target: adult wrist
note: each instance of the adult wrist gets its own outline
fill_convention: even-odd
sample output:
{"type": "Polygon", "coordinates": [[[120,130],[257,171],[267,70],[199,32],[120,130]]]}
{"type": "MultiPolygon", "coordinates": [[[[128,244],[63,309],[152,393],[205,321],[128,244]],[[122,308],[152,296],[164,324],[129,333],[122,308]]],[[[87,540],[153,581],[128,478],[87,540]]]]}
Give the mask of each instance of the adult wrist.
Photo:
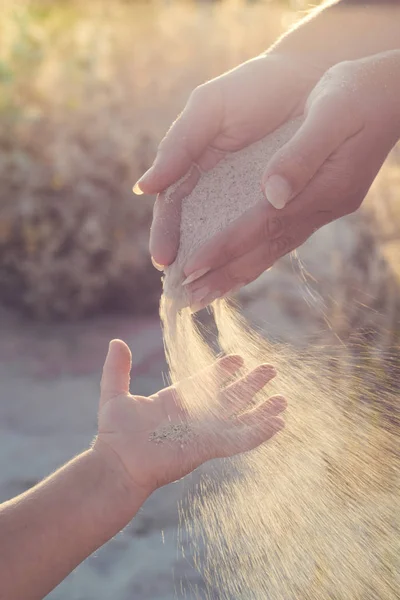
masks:
{"type": "Polygon", "coordinates": [[[360,2],[339,2],[335,1],[326,3],[313,11],[279,39],[271,49],[282,54],[287,54],[313,62],[318,67],[326,70],[337,63],[347,60],[354,60],[382,52],[398,49],[400,45],[400,2],[393,3],[369,2],[364,5],[360,2]]]}

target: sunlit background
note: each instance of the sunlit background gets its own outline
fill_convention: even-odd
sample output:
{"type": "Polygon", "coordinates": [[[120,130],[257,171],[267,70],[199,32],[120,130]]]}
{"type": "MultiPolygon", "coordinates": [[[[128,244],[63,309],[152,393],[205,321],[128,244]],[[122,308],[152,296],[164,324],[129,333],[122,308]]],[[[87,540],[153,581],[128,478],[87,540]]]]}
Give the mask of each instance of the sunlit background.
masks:
{"type": "MultiPolygon", "coordinates": [[[[4,500],[30,487],[54,468],[88,446],[96,430],[97,391],[103,358],[110,338],[121,337],[133,348],[133,391],[146,395],[162,386],[161,373],[165,368],[157,310],[161,291],[160,274],[151,267],[147,246],[154,197],[134,197],[130,188],[150,165],[161,137],[196,85],[263,51],[312,4],[299,1],[235,0],[205,1],[40,0],[31,2],[3,0],[0,12],[0,500],[4,500]]],[[[242,296],[246,309],[267,334],[300,346],[315,338],[324,343],[349,340],[356,327],[370,342],[374,360],[381,350],[395,349],[398,339],[399,211],[397,199],[400,182],[398,159],[394,150],[374,187],[362,212],[337,224],[300,255],[311,276],[306,281],[289,257],[242,296]]],[[[176,550],[177,500],[183,495],[185,481],[157,493],[130,527],[72,574],[49,598],[74,600],[137,599],[168,600],[177,596],[191,598],[178,587],[181,578],[201,586],[201,576],[176,550]]]]}
{"type": "Polygon", "coordinates": [[[78,2],[68,1],[6,2],[1,15],[0,62],[1,175],[0,274],[0,299],[37,318],[76,318],[106,309],[122,309],[136,313],[155,309],[159,292],[159,277],[149,267],[147,240],[152,200],[131,197],[132,182],[150,165],[159,141],[171,121],[182,108],[190,92],[196,85],[261,52],[293,21],[299,3],[226,1],[204,2],[155,0],[151,2],[78,2]]]}

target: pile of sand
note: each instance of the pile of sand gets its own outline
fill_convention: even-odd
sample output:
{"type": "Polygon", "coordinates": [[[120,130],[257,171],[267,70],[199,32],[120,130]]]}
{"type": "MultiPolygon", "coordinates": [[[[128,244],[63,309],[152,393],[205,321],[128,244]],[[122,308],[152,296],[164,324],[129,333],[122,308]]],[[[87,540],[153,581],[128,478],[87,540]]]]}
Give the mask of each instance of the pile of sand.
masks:
{"type": "MultiPolygon", "coordinates": [[[[182,269],[187,257],[207,239],[230,223],[247,209],[263,199],[260,186],[261,173],[269,158],[297,129],[299,121],[287,124],[276,133],[226,158],[210,172],[202,175],[196,187],[183,202],[180,249],[176,261],[166,272],[161,308],[166,353],[173,383],[187,378],[210,364],[219,353],[243,355],[247,369],[266,362],[276,365],[279,373],[277,381],[257,394],[256,402],[264,402],[273,392],[283,393],[289,400],[286,430],[269,443],[220,467],[216,477],[204,480],[185,508],[186,520],[192,524],[193,545],[203,539],[208,552],[199,567],[211,590],[218,588],[220,598],[267,600],[330,599],[396,600],[400,587],[400,514],[399,508],[400,474],[396,435],[385,428],[379,414],[374,413],[367,402],[362,405],[352,398],[352,390],[365,387],[364,373],[356,381],[332,371],[323,355],[297,355],[286,348],[271,344],[250,328],[241,315],[224,300],[215,301],[211,308],[216,328],[205,327],[186,307],[182,269]]],[[[206,417],[211,425],[216,412],[217,394],[213,394],[212,381],[200,386],[188,378],[180,388],[183,403],[194,417],[206,417]]],[[[180,185],[181,181],[168,191],[167,197],[180,185]]]]}

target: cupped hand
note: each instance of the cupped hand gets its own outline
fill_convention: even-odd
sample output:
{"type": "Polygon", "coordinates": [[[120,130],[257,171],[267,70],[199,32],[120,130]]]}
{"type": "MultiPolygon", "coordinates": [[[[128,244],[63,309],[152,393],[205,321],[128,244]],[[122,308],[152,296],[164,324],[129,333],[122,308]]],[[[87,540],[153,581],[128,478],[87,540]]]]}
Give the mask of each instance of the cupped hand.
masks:
{"type": "Polygon", "coordinates": [[[306,104],[304,122],[292,139],[277,152],[266,167],[262,183],[268,202],[261,202],[195,252],[184,267],[185,276],[194,281],[187,286],[190,302],[196,310],[205,306],[218,295],[223,295],[254,280],[282,256],[298,247],[322,226],[357,209],[362,202],[388,154],[400,136],[400,51],[394,51],[356,61],[340,63],[326,72],[312,92],[306,104]],[[205,276],[195,279],[196,273],[206,272],[205,276]]]}
{"type": "Polygon", "coordinates": [[[161,143],[153,166],[139,181],[135,188],[136,193],[159,194],[155,204],[150,243],[150,250],[156,264],[167,266],[174,261],[179,243],[180,211],[182,199],[193,189],[201,172],[209,170],[228,153],[243,148],[267,135],[289,119],[303,112],[305,100],[323,71],[315,65],[288,54],[272,51],[245,63],[231,71],[198,87],[192,94],[185,109],[172,126],[161,143]],[[166,204],[162,191],[186,174],[190,174],[184,185],[180,187],[166,204]]]}
{"type": "Polygon", "coordinates": [[[241,357],[234,355],[221,358],[206,371],[194,376],[190,382],[191,388],[202,387],[206,378],[217,388],[217,397],[212,399],[213,412],[203,416],[193,415],[183,403],[179,390],[179,384],[162,390],[150,397],[134,396],[129,393],[131,361],[131,353],[126,344],[120,340],[112,340],[103,370],[100,400],[98,434],[94,445],[99,451],[117,457],[134,489],[139,490],[146,496],[159,487],[181,478],[208,460],[219,457],[227,457],[250,450],[268,440],[284,426],[282,419],[276,416],[286,408],[286,401],[280,396],[276,396],[258,405],[251,404],[253,398],[276,374],[271,365],[261,365],[251,371],[244,377],[232,381],[232,377],[243,364],[241,357]],[[168,437],[172,431],[178,432],[176,436],[168,437]]]}

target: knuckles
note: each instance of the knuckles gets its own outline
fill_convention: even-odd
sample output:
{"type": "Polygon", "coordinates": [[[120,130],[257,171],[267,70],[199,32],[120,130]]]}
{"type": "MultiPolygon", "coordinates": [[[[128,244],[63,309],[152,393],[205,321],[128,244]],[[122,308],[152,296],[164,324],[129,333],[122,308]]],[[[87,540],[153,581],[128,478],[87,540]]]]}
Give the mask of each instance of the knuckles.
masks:
{"type": "MultiPolygon", "coordinates": [[[[223,271],[223,280],[222,284],[224,288],[228,290],[238,286],[245,285],[251,281],[251,277],[249,281],[248,273],[238,272],[234,265],[228,263],[223,271]]],[[[246,271],[252,269],[253,265],[249,264],[246,271]]]]}
{"type": "Polygon", "coordinates": [[[215,100],[215,82],[210,81],[200,85],[193,90],[189,98],[189,105],[195,108],[200,107],[204,109],[205,105],[210,105],[211,109],[215,100]]]}
{"type": "Polygon", "coordinates": [[[269,253],[270,259],[274,261],[288,253],[296,247],[296,244],[293,238],[289,236],[283,236],[270,242],[270,249],[269,253]]]}
{"type": "Polygon", "coordinates": [[[266,205],[266,210],[265,210],[261,220],[260,234],[260,238],[259,242],[262,243],[266,240],[273,239],[280,236],[288,226],[288,221],[287,217],[280,216],[276,216],[270,207],[266,205]]]}
{"type": "Polygon", "coordinates": [[[305,113],[309,114],[312,110],[316,108],[324,113],[327,118],[345,120],[349,128],[355,131],[361,128],[364,124],[361,114],[360,105],[364,100],[365,94],[362,93],[363,87],[361,75],[351,62],[343,62],[330,68],[324,75],[318,83],[308,98],[305,109],[305,113]]]}
{"type": "Polygon", "coordinates": [[[264,243],[264,248],[262,256],[262,265],[260,265],[263,271],[270,267],[280,258],[287,254],[294,249],[299,245],[300,241],[296,243],[293,237],[289,236],[283,236],[274,240],[264,243]]]}

